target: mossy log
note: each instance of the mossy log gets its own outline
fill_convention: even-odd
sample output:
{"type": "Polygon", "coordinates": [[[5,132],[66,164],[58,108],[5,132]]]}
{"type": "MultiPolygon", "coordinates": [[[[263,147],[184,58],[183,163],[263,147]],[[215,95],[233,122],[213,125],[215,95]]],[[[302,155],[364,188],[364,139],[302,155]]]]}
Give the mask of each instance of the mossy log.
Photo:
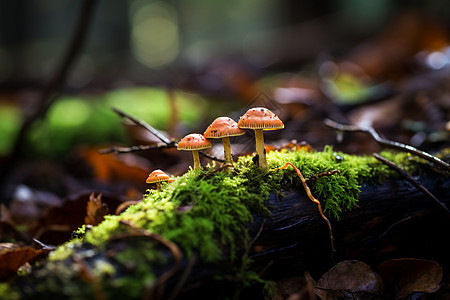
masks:
{"type": "MultiPolygon", "coordinates": [[[[50,261],[26,276],[19,277],[10,287],[24,299],[47,299],[61,297],[68,299],[171,299],[175,298],[188,299],[196,298],[219,299],[252,293],[252,299],[262,298],[264,281],[303,274],[308,270],[316,280],[332,266],[329,228],[319,214],[317,205],[308,198],[296,174],[290,170],[264,173],[250,164],[249,159],[241,159],[233,171],[219,172],[209,170],[192,172],[176,179],[174,183],[165,185],[161,191],[149,193],[141,204],[130,208],[120,216],[111,217],[83,237],[60,248],[50,261]],[[129,227],[126,222],[131,222],[136,228],[129,227]],[[216,226],[214,222],[223,222],[216,226]]],[[[450,224],[450,218],[437,205],[400,176],[389,173],[376,159],[353,157],[329,150],[322,153],[295,152],[285,154],[269,153],[268,157],[272,167],[277,167],[290,160],[303,168],[302,172],[314,168],[320,171],[328,171],[339,167],[341,174],[317,178],[311,175],[316,171],[310,171],[309,181],[313,193],[328,192],[329,198],[316,196],[323,204],[333,197],[340,199],[351,198],[355,189],[351,184],[360,175],[373,176],[359,187],[358,202],[350,208],[343,207],[339,215],[329,214],[335,239],[335,262],[350,259],[360,260],[374,266],[387,259],[406,257],[433,259],[448,269],[450,248],[446,234],[450,224]],[[360,166],[361,170],[354,170],[354,166],[360,166]]],[[[406,168],[413,163],[424,171],[415,177],[449,208],[450,202],[450,183],[447,176],[432,170],[420,162],[411,162],[407,155],[402,155],[396,161],[406,168]]]]}
{"type": "MultiPolygon", "coordinates": [[[[385,260],[396,257],[413,257],[434,259],[447,265],[450,261],[450,246],[448,242],[449,216],[441,211],[435,203],[402,179],[384,181],[381,185],[362,185],[357,208],[342,214],[339,220],[331,220],[335,241],[335,260],[357,259],[375,265],[385,260]]],[[[317,276],[332,267],[330,241],[328,227],[317,211],[317,205],[309,200],[302,190],[285,192],[285,198],[270,197],[269,203],[274,207],[272,218],[265,218],[264,228],[252,248],[251,255],[255,268],[263,268],[270,263],[263,275],[271,278],[293,274],[301,274],[305,271],[315,272],[317,276]]],[[[445,200],[446,205],[450,206],[450,182],[444,178],[434,177],[422,177],[418,179],[440,199],[445,200]]],[[[251,227],[251,231],[255,233],[261,221],[260,217],[251,227]]]]}
{"type": "MultiPolygon", "coordinates": [[[[449,216],[444,213],[430,200],[403,179],[385,181],[381,184],[373,185],[366,184],[362,187],[357,209],[343,213],[339,220],[331,219],[335,240],[335,262],[351,259],[362,260],[375,268],[378,264],[389,259],[410,257],[436,260],[448,271],[450,266],[450,246],[448,242],[449,216]]],[[[331,259],[330,236],[328,227],[317,211],[317,205],[310,200],[302,189],[283,192],[284,197],[280,198],[271,193],[268,204],[273,208],[271,217],[258,216],[249,227],[250,235],[257,236],[249,252],[249,256],[252,260],[251,269],[261,275],[263,279],[272,280],[293,276],[302,276],[306,270],[317,280],[334,265],[331,259]]],[[[204,296],[212,293],[229,292],[233,285],[229,282],[218,287],[211,279],[218,269],[204,269],[200,266],[192,271],[192,279],[185,284],[186,296],[204,296]]],[[[445,200],[446,205],[450,206],[450,182],[443,178],[426,176],[418,178],[426,188],[433,192],[439,198],[445,200]]]]}

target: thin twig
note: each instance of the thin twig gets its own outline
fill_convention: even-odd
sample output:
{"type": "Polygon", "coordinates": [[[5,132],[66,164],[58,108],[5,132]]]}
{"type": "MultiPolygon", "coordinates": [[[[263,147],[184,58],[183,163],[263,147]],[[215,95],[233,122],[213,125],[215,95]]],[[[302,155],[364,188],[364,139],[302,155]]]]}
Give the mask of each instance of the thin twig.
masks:
{"type": "Polygon", "coordinates": [[[167,247],[171,252],[174,258],[174,266],[165,273],[158,278],[157,282],[160,283],[167,281],[167,279],[174,275],[179,268],[181,263],[182,258],[182,254],[178,246],[173,242],[165,238],[158,234],[150,232],[141,228],[137,227],[130,222],[121,219],[120,223],[128,226],[139,234],[153,239],[157,241],[167,247]]]}
{"type": "Polygon", "coordinates": [[[223,170],[227,168],[231,168],[234,166],[231,164],[225,164],[217,168],[212,171],[209,172],[202,177],[199,178],[203,179],[207,179],[213,175],[214,174],[223,170]]]}
{"type": "Polygon", "coordinates": [[[157,300],[161,298],[164,292],[164,285],[170,277],[171,277],[177,272],[181,265],[182,253],[178,246],[173,242],[164,238],[161,235],[147,231],[147,230],[140,228],[128,221],[120,220],[120,223],[126,225],[130,228],[136,232],[134,233],[128,233],[116,235],[110,238],[110,240],[116,240],[129,237],[138,236],[144,236],[155,240],[163,245],[168,248],[172,255],[174,259],[174,265],[168,270],[160,276],[149,286],[145,290],[143,299],[152,298],[150,295],[156,291],[157,295],[157,300]]]}
{"type": "MultiPolygon", "coordinates": [[[[133,146],[129,148],[116,147],[116,148],[112,147],[107,149],[101,150],[100,154],[101,153],[109,153],[113,152],[117,154],[120,153],[125,153],[142,150],[155,149],[160,149],[173,148],[177,147],[177,143],[173,140],[167,138],[156,129],[149,124],[142,120],[136,118],[128,114],[117,108],[112,107],[113,111],[122,117],[126,118],[138,125],[144,128],[157,137],[157,138],[166,145],[151,146],[145,147],[147,146],[133,146]]],[[[199,151],[199,154],[209,159],[223,163],[225,162],[225,160],[217,158],[213,156],[207,154],[202,151],[199,151]]]]}
{"type": "Polygon", "coordinates": [[[363,132],[368,134],[379,144],[391,148],[411,153],[422,158],[427,160],[448,171],[450,171],[450,165],[444,161],[428,153],[411,146],[397,142],[388,140],[383,138],[371,127],[367,128],[362,128],[358,126],[354,125],[343,125],[329,119],[324,120],[324,124],[339,131],[354,132],[363,132]]]}
{"type": "MultiPolygon", "coordinates": [[[[261,223],[260,227],[257,233],[247,245],[243,254],[241,258],[241,265],[238,272],[237,273],[237,277],[241,280],[240,276],[243,276],[246,270],[246,269],[249,265],[248,257],[249,257],[250,250],[252,246],[259,238],[263,230],[265,223],[265,218],[261,223]]],[[[243,288],[243,286],[240,280],[239,279],[238,283],[239,283],[235,289],[234,295],[233,299],[239,299],[239,296],[243,288]]]]}
{"type": "Polygon", "coordinates": [[[259,238],[263,230],[266,219],[264,219],[261,223],[260,227],[257,233],[254,237],[249,243],[246,250],[246,254],[248,255],[248,253],[253,245],[259,238]]]}
{"type": "Polygon", "coordinates": [[[175,144],[175,142],[167,138],[157,130],[149,124],[142,120],[140,120],[128,114],[117,108],[113,107],[113,111],[117,113],[120,116],[128,119],[137,125],[138,125],[144,128],[150,132],[161,141],[166,145],[170,145],[175,144]]]}
{"type": "Polygon", "coordinates": [[[377,241],[378,241],[382,239],[387,235],[396,227],[411,220],[412,218],[412,216],[408,216],[404,218],[403,218],[400,220],[396,222],[395,222],[388,227],[387,230],[380,235],[374,240],[377,241]]]}
{"type": "Polygon", "coordinates": [[[383,157],[377,153],[374,153],[373,156],[380,161],[386,165],[400,174],[420,191],[425,194],[428,198],[432,199],[449,217],[450,215],[448,208],[439,200],[427,189],[413,178],[404,170],[402,169],[394,163],[383,157]]]}
{"type": "Polygon", "coordinates": [[[107,148],[99,150],[100,155],[101,154],[107,154],[112,153],[117,154],[134,152],[147,150],[158,149],[166,149],[173,148],[173,146],[171,145],[163,144],[159,144],[157,145],[141,145],[126,147],[118,146],[114,146],[107,148]]]}
{"type": "Polygon", "coordinates": [[[199,151],[199,155],[200,154],[205,157],[211,160],[218,161],[216,162],[224,163],[225,161],[224,159],[220,159],[216,157],[209,155],[202,151],[199,151]]]}
{"type": "Polygon", "coordinates": [[[34,238],[32,240],[41,247],[41,249],[45,250],[49,250],[51,251],[56,249],[56,246],[50,246],[45,244],[38,240],[34,238]]]}
{"type": "Polygon", "coordinates": [[[117,215],[119,215],[129,207],[129,206],[137,204],[141,202],[143,200],[129,200],[131,201],[126,201],[121,203],[121,204],[117,206],[115,213],[117,215]]]}
{"type": "Polygon", "coordinates": [[[269,170],[271,171],[275,171],[287,168],[289,165],[293,167],[297,174],[299,176],[305,190],[309,198],[318,205],[318,209],[321,216],[326,222],[328,226],[330,234],[331,252],[331,260],[333,264],[335,263],[334,258],[334,254],[336,251],[334,247],[334,238],[332,230],[332,227],[330,222],[323,213],[320,202],[312,195],[310,190],[307,184],[306,185],[306,181],[301,173],[292,163],[288,162],[282,167],[281,167],[269,170]]]}
{"type": "Polygon", "coordinates": [[[324,172],[317,174],[317,177],[320,178],[326,176],[330,176],[336,173],[340,174],[340,171],[336,169],[330,171],[324,172]]]}

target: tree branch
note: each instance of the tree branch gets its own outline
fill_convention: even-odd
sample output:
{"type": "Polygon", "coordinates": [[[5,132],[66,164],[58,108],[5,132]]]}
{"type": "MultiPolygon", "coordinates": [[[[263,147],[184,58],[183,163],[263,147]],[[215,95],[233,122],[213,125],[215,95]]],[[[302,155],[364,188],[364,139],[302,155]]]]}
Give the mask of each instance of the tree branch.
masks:
{"type": "MultiPolygon", "coordinates": [[[[137,125],[142,127],[147,130],[166,145],[150,146],[133,146],[129,148],[125,147],[112,147],[107,149],[101,150],[100,154],[101,153],[112,153],[110,152],[119,153],[126,153],[136,151],[152,149],[157,149],[170,148],[177,147],[177,143],[173,140],[168,139],[161,133],[156,129],[149,124],[142,120],[136,118],[128,114],[117,108],[113,107],[113,111],[117,113],[120,116],[128,119],[137,125]]],[[[199,151],[199,154],[209,159],[223,163],[226,161],[207,154],[202,151],[199,151]]]]}
{"type": "Polygon", "coordinates": [[[448,171],[450,171],[450,165],[444,161],[428,153],[411,146],[397,142],[391,141],[380,137],[378,133],[372,128],[362,128],[358,126],[354,125],[343,125],[329,119],[325,119],[324,124],[339,131],[354,132],[363,132],[368,134],[379,144],[391,148],[411,153],[422,158],[427,160],[448,171]]]}
{"type": "Polygon", "coordinates": [[[439,200],[427,189],[421,184],[415,180],[404,170],[399,167],[394,163],[374,152],[373,156],[380,161],[403,176],[404,178],[412,184],[420,191],[426,195],[426,196],[434,201],[447,215],[447,218],[450,214],[448,208],[439,200]]]}

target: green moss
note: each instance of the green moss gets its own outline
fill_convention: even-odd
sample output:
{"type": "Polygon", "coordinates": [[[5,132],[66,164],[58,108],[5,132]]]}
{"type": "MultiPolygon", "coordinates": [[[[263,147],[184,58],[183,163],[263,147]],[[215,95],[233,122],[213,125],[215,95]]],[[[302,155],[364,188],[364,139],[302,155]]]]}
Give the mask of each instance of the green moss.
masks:
{"type": "Polygon", "coordinates": [[[75,248],[80,247],[80,245],[81,239],[76,238],[69,241],[61,245],[56,249],[50,253],[49,258],[51,260],[63,260],[71,256],[74,252],[75,248]]]}
{"type": "Polygon", "coordinates": [[[129,209],[119,217],[112,216],[86,235],[86,241],[98,245],[105,241],[112,233],[118,229],[118,220],[123,219],[149,231],[157,233],[174,242],[189,256],[194,249],[204,261],[213,261],[222,257],[220,246],[229,246],[233,260],[236,253],[236,243],[241,243],[245,225],[252,220],[252,210],[264,210],[264,204],[268,191],[251,191],[250,182],[247,178],[236,173],[232,176],[226,172],[217,172],[213,174],[209,171],[191,171],[176,179],[174,183],[167,185],[159,192],[151,190],[145,196],[141,203],[129,209]],[[189,210],[185,212],[178,212],[184,208],[189,210]]]}
{"type": "MultiPolygon", "coordinates": [[[[225,246],[231,250],[231,259],[235,259],[237,244],[245,243],[243,238],[246,224],[252,221],[252,213],[259,211],[269,213],[264,204],[269,194],[292,188],[303,190],[300,180],[292,168],[273,172],[261,172],[252,162],[252,157],[240,157],[234,169],[229,172],[213,172],[213,166],[203,171],[191,170],[170,184],[165,184],[161,191],[149,190],[140,204],[131,207],[120,216],[108,216],[104,222],[86,234],[85,241],[96,245],[102,245],[112,235],[128,229],[118,224],[120,220],[130,221],[136,226],[161,235],[177,244],[188,256],[195,250],[206,261],[214,261],[220,258],[222,254],[221,247],[225,246]],[[187,212],[179,212],[186,208],[187,212]]],[[[267,156],[270,168],[282,167],[288,160],[300,170],[310,186],[313,195],[323,203],[325,213],[338,219],[342,211],[352,209],[358,201],[359,189],[363,182],[374,183],[396,174],[371,156],[357,156],[334,152],[331,147],[327,147],[321,152],[294,151],[269,152],[267,156]],[[339,174],[319,177],[316,175],[337,169],[339,174]]],[[[383,152],[382,155],[413,172],[421,161],[404,153],[383,152]]]]}
{"type": "MultiPolygon", "coordinates": [[[[195,253],[204,264],[223,262],[227,268],[244,286],[258,281],[254,274],[248,270],[251,264],[244,251],[250,240],[246,227],[253,219],[254,214],[270,214],[270,210],[265,203],[271,193],[282,197],[283,190],[296,189],[304,193],[299,177],[292,168],[276,171],[262,171],[253,164],[252,157],[239,157],[233,170],[215,172],[214,164],[202,170],[191,170],[171,183],[164,183],[161,191],[148,190],[140,204],[131,206],[119,216],[107,216],[104,222],[88,231],[82,227],[77,233],[78,238],[58,248],[51,257],[52,261],[64,260],[90,246],[96,253],[115,252],[114,265],[116,269],[127,270],[126,277],[112,271],[112,263],[97,259],[90,264],[94,269],[93,273],[100,277],[104,286],[111,291],[111,298],[117,298],[118,294],[132,298],[139,298],[145,286],[149,285],[157,278],[158,270],[152,269],[171,258],[161,256],[164,246],[156,242],[143,244],[129,243],[124,247],[112,246],[112,237],[127,235],[131,229],[123,221],[161,236],[177,245],[187,259],[195,253]]],[[[279,151],[269,152],[267,157],[270,168],[276,168],[290,162],[300,169],[315,197],[321,201],[325,213],[338,219],[342,212],[356,207],[360,188],[363,183],[377,183],[397,174],[371,156],[357,156],[336,152],[329,146],[322,151],[279,151]],[[341,172],[328,176],[317,176],[321,173],[336,170],[341,172]]],[[[423,167],[423,161],[404,153],[383,152],[382,155],[413,174],[423,167]]]]}

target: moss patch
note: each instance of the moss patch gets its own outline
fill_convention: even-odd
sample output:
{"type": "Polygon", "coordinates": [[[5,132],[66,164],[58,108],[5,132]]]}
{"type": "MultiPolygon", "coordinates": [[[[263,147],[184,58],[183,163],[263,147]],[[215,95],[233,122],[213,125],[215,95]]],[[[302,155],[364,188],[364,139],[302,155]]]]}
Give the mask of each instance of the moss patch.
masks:
{"type": "MultiPolygon", "coordinates": [[[[111,294],[108,298],[113,299],[120,295],[130,298],[139,298],[144,288],[157,278],[159,264],[173,258],[162,256],[164,247],[156,242],[140,244],[122,244],[123,248],[112,245],[111,237],[130,233],[130,227],[120,222],[125,221],[145,230],[159,235],[176,244],[188,259],[195,253],[203,264],[222,262],[234,276],[249,281],[257,281],[253,273],[248,272],[249,261],[245,257],[244,251],[250,240],[246,227],[252,220],[254,214],[270,214],[270,209],[264,204],[271,192],[283,196],[281,191],[294,188],[302,190],[301,182],[294,170],[290,169],[263,172],[253,164],[252,157],[240,157],[233,170],[215,171],[214,164],[203,170],[191,170],[171,183],[163,183],[161,191],[148,190],[142,202],[129,208],[119,216],[107,216],[104,222],[88,231],[80,238],[86,228],[82,228],[76,233],[77,238],[59,248],[51,257],[52,264],[68,262],[69,258],[91,250],[89,256],[84,256],[96,275],[111,294]],[[104,256],[104,252],[115,253],[113,261],[109,261],[104,256]],[[117,270],[126,270],[126,274],[112,271],[112,265],[117,270]]],[[[371,156],[357,156],[334,152],[331,147],[327,147],[322,151],[275,151],[268,153],[267,157],[270,168],[277,168],[289,161],[301,171],[316,198],[320,200],[326,214],[338,218],[342,211],[354,208],[358,200],[359,190],[362,183],[375,183],[398,175],[371,156]],[[338,169],[340,173],[329,176],[317,177],[320,173],[329,171],[338,169]]],[[[403,153],[383,152],[382,155],[412,173],[417,172],[423,164],[422,160],[403,153]]]]}

